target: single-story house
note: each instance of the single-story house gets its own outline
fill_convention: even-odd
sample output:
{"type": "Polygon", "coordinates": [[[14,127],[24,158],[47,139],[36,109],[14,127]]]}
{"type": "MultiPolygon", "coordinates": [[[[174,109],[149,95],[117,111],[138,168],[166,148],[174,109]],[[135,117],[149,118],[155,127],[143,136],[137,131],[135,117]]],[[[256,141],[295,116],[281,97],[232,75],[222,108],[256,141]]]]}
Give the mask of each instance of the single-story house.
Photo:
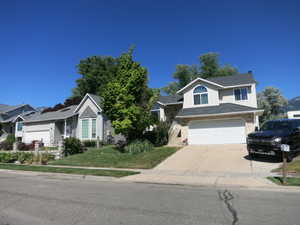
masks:
{"type": "Polygon", "coordinates": [[[178,91],[176,95],[172,96],[161,96],[153,109],[153,113],[156,113],[162,121],[168,121],[172,124],[169,134],[169,144],[176,145],[186,142],[189,144],[222,144],[245,143],[247,134],[254,131],[259,125],[258,117],[264,111],[257,108],[256,85],[252,72],[244,74],[239,74],[231,76],[217,77],[205,79],[201,78],[197,78],[178,91]]]}
{"type": "Polygon", "coordinates": [[[20,116],[17,119],[18,122],[22,122],[23,125],[21,133],[23,143],[30,143],[33,141],[42,141],[45,146],[57,146],[60,140],[69,137],[76,137],[82,141],[93,140],[97,140],[104,141],[107,135],[111,134],[112,130],[110,122],[104,114],[101,108],[101,97],[91,94],[86,94],[79,105],[70,106],[53,112],[39,113],[24,117],[20,116]]]}

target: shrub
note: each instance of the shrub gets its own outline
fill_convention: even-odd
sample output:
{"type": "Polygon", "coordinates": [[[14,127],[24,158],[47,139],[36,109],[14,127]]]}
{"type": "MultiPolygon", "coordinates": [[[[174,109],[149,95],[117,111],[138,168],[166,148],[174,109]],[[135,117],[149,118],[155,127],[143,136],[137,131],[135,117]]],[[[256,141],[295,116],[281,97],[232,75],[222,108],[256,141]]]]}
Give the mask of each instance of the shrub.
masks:
{"type": "Polygon", "coordinates": [[[96,141],[88,140],[82,142],[85,147],[96,147],[96,141]]]}
{"type": "Polygon", "coordinates": [[[167,122],[163,122],[161,121],[157,123],[157,124],[153,129],[152,131],[145,132],[144,137],[148,140],[154,145],[158,147],[158,146],[162,146],[167,144],[168,142],[168,138],[170,126],[171,125],[167,122]]]}
{"type": "Polygon", "coordinates": [[[82,153],[86,150],[85,149],[80,140],[76,138],[72,137],[65,139],[65,146],[63,154],[66,156],[75,154],[82,153]]]}
{"type": "Polygon", "coordinates": [[[15,136],[11,134],[9,134],[6,139],[5,142],[9,143],[9,144],[13,145],[13,144],[15,141],[15,136]]]}
{"type": "Polygon", "coordinates": [[[142,141],[138,140],[136,140],[132,142],[124,148],[124,152],[126,153],[135,154],[145,152],[151,151],[153,148],[153,144],[151,143],[147,140],[142,141]]]}
{"type": "Polygon", "coordinates": [[[119,140],[118,142],[117,140],[116,147],[120,152],[124,152],[124,149],[127,144],[126,140],[119,140]]]}
{"type": "Polygon", "coordinates": [[[0,163],[11,163],[17,161],[17,155],[16,153],[2,152],[0,154],[0,163]]]}
{"type": "Polygon", "coordinates": [[[19,152],[14,154],[18,155],[17,156],[17,161],[18,161],[23,164],[23,163],[27,162],[25,163],[32,163],[32,160],[34,156],[34,154],[32,153],[19,152]]]}

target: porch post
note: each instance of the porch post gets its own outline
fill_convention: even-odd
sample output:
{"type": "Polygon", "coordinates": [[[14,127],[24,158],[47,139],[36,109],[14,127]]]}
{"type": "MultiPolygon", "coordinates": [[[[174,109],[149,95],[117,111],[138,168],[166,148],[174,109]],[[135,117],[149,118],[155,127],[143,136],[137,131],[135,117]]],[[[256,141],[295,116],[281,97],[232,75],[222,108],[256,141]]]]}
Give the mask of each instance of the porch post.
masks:
{"type": "Polygon", "coordinates": [[[64,123],[64,138],[66,138],[67,134],[67,121],[65,118],[64,123]]]}

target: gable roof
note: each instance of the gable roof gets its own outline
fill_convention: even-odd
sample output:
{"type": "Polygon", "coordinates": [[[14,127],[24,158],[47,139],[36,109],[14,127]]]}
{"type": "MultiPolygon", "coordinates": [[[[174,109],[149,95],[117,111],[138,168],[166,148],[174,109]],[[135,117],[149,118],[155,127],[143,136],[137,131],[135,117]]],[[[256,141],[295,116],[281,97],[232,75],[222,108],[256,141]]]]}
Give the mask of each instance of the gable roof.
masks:
{"type": "Polygon", "coordinates": [[[0,114],[7,113],[14,110],[22,107],[27,105],[28,104],[23,104],[11,106],[10,105],[0,104],[0,114]]]}
{"type": "Polygon", "coordinates": [[[200,117],[216,115],[229,114],[245,113],[254,112],[263,112],[263,110],[252,107],[245,106],[231,103],[222,103],[222,104],[214,106],[200,107],[188,108],[184,108],[180,110],[176,117],[181,118],[196,117],[200,117]]]}
{"type": "Polygon", "coordinates": [[[101,107],[102,101],[101,97],[93,94],[87,93],[82,100],[75,110],[75,112],[78,112],[79,109],[86,100],[88,98],[90,98],[92,101],[97,107],[100,111],[102,111],[101,107]]]}
{"type": "Polygon", "coordinates": [[[88,106],[80,116],[80,119],[89,118],[96,118],[97,116],[93,110],[88,106]]]}
{"type": "Polygon", "coordinates": [[[199,77],[195,79],[188,84],[177,92],[177,94],[180,94],[181,93],[189,87],[193,85],[195,83],[199,81],[202,81],[218,87],[221,88],[226,88],[238,86],[252,84],[257,82],[255,81],[252,73],[247,73],[245,74],[238,74],[230,76],[226,76],[209,78],[206,79],[202,78],[199,77]]]}
{"type": "Polygon", "coordinates": [[[36,113],[30,116],[26,117],[24,122],[40,122],[45,121],[60,120],[67,119],[77,114],[74,111],[77,106],[78,105],[74,105],[72,106],[66,107],[57,111],[52,112],[40,113],[36,113]]]}
{"type": "Polygon", "coordinates": [[[169,96],[160,96],[157,102],[160,104],[165,105],[180,104],[184,103],[183,102],[183,97],[180,95],[173,95],[169,96]]]}

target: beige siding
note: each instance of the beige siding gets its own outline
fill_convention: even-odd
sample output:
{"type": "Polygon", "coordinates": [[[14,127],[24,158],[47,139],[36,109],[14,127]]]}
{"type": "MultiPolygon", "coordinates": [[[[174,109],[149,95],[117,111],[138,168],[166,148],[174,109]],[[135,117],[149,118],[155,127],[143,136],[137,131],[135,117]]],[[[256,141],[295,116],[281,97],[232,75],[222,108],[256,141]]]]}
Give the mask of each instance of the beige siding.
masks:
{"type": "Polygon", "coordinates": [[[248,95],[248,100],[244,100],[236,101],[235,99],[234,92],[234,88],[224,89],[219,90],[220,102],[221,103],[231,103],[238,104],[246,106],[253,107],[257,108],[257,104],[256,89],[256,85],[254,84],[252,85],[247,87],[248,95]]]}
{"type": "Polygon", "coordinates": [[[210,106],[215,105],[219,105],[219,93],[218,88],[205,82],[199,81],[192,86],[184,93],[184,99],[183,108],[202,107],[210,106]],[[200,105],[194,105],[194,99],[193,94],[194,88],[195,88],[200,85],[202,85],[206,87],[208,91],[208,104],[200,105]]]}

